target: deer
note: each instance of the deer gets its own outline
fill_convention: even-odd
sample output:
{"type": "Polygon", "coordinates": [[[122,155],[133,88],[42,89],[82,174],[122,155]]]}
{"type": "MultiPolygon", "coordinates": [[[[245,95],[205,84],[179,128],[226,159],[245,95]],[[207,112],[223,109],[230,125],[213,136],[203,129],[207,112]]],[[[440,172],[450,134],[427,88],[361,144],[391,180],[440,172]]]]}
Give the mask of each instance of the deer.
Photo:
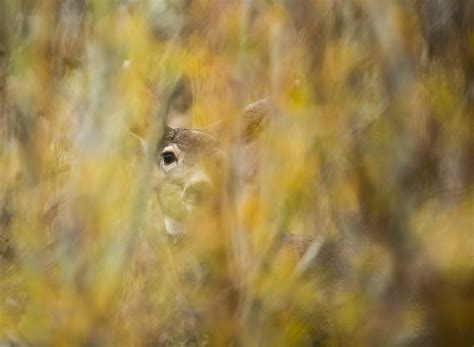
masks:
{"type": "MultiPolygon", "coordinates": [[[[240,110],[238,125],[233,137],[227,138],[230,148],[224,146],[226,133],[221,122],[204,128],[198,128],[166,126],[155,153],[156,169],[158,173],[158,199],[165,231],[168,237],[173,240],[185,238],[189,219],[204,207],[215,208],[210,213],[214,216],[218,203],[219,194],[225,186],[220,180],[224,174],[227,153],[234,153],[236,163],[231,169],[232,177],[226,177],[235,186],[234,197],[238,200],[259,190],[257,179],[262,162],[259,153],[261,141],[267,129],[280,112],[271,97],[265,97],[249,104],[240,110]]],[[[273,241],[279,254],[281,249],[296,259],[295,273],[300,275],[308,270],[315,262],[328,264],[335,259],[334,254],[339,251],[340,246],[324,240],[324,237],[310,237],[294,234],[291,230],[287,230],[273,241]]]]}
{"type": "MultiPolygon", "coordinates": [[[[189,216],[197,209],[214,201],[219,188],[218,177],[222,175],[225,158],[223,142],[224,133],[221,124],[214,124],[206,128],[187,128],[181,127],[175,128],[166,126],[156,152],[156,164],[160,185],[158,192],[158,198],[163,215],[164,226],[167,234],[171,236],[178,236],[184,234],[184,225],[189,216]]],[[[237,167],[237,174],[235,178],[239,182],[242,189],[251,183],[257,169],[258,161],[254,145],[274,109],[269,98],[264,98],[248,105],[241,111],[241,127],[237,135],[236,141],[241,156],[245,154],[245,163],[237,167]],[[252,157],[246,155],[252,152],[252,157]]]]}
{"type": "MultiPolygon", "coordinates": [[[[264,141],[267,128],[271,127],[271,123],[279,114],[278,106],[274,105],[270,96],[251,103],[240,110],[238,126],[232,134],[226,133],[222,124],[216,124],[203,128],[181,127],[166,126],[156,149],[155,164],[159,179],[158,194],[159,206],[161,210],[164,229],[167,236],[175,241],[185,239],[192,230],[192,217],[203,208],[212,208],[210,214],[214,214],[220,201],[219,197],[228,182],[237,187],[233,195],[237,201],[248,194],[252,194],[259,189],[258,175],[261,168],[265,164],[259,155],[260,143],[264,141]],[[230,167],[231,176],[226,176],[227,181],[220,181],[229,165],[229,154],[234,155],[236,163],[230,167]]],[[[282,236],[272,239],[272,251],[265,256],[257,255],[252,267],[265,257],[277,267],[279,258],[295,267],[287,284],[310,273],[314,265],[333,268],[337,260],[338,245],[325,242],[323,237],[308,237],[293,234],[291,230],[286,230],[282,236]]]]}

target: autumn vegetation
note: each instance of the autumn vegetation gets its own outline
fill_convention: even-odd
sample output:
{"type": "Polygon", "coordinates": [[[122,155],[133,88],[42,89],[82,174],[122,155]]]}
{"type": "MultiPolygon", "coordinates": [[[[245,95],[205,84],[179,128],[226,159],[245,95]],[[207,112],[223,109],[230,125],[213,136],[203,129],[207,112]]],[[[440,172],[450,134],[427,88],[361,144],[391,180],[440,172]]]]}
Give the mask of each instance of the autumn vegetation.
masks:
{"type": "Polygon", "coordinates": [[[6,0],[0,2],[0,346],[223,346],[473,346],[474,340],[474,3],[469,0],[294,0],[141,0],[6,0]],[[220,174],[221,198],[219,208],[196,216],[186,227],[186,233],[178,238],[167,236],[158,200],[155,151],[168,121],[183,122],[191,127],[204,127],[220,122],[230,131],[238,126],[242,107],[269,95],[275,108],[259,140],[259,170],[252,183],[253,193],[243,197],[235,194],[233,174],[248,157],[236,155],[231,139],[224,143],[227,161],[220,174]]]}

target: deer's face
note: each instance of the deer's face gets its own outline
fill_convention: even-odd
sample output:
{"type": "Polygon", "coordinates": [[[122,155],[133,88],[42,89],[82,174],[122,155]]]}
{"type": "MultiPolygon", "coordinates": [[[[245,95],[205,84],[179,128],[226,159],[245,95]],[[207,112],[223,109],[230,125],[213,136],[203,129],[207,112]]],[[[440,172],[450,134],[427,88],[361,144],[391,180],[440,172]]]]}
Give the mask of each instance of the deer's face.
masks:
{"type": "MultiPolygon", "coordinates": [[[[156,157],[159,183],[158,188],[158,197],[164,220],[166,232],[171,235],[182,234],[186,222],[190,216],[205,207],[214,207],[217,200],[220,184],[219,179],[222,175],[224,155],[221,142],[215,132],[196,129],[182,128],[175,129],[167,127],[157,150],[156,157]]],[[[242,121],[242,132],[237,140],[239,147],[246,147],[253,142],[262,125],[262,121],[267,112],[267,101],[263,100],[248,106],[244,109],[242,121]]],[[[244,151],[239,171],[251,171],[251,168],[247,169],[244,164],[253,162],[244,151]]]]}
{"type": "Polygon", "coordinates": [[[183,224],[189,216],[199,208],[211,205],[216,199],[219,170],[222,163],[222,152],[220,144],[217,138],[209,132],[195,129],[177,129],[167,128],[157,152],[157,169],[160,182],[158,192],[159,202],[163,213],[166,230],[169,234],[178,234],[182,232],[183,224]]]}

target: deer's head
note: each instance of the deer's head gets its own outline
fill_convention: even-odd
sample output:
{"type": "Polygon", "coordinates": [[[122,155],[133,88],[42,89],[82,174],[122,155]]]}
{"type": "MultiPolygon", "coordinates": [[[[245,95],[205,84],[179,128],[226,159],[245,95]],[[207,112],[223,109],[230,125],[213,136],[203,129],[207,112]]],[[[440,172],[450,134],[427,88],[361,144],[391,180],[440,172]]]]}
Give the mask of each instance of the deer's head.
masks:
{"type": "MultiPolygon", "coordinates": [[[[158,196],[164,219],[165,227],[168,234],[174,235],[182,233],[183,225],[190,216],[202,207],[214,205],[221,185],[220,180],[224,174],[226,159],[222,138],[222,128],[218,125],[205,129],[183,128],[175,128],[167,127],[158,147],[156,157],[159,180],[158,196]]],[[[269,99],[263,99],[245,107],[241,113],[241,120],[235,137],[231,142],[232,148],[237,148],[238,162],[236,171],[240,172],[236,176],[236,180],[248,181],[251,174],[255,170],[256,158],[252,145],[258,136],[271,109],[269,99]]]]}

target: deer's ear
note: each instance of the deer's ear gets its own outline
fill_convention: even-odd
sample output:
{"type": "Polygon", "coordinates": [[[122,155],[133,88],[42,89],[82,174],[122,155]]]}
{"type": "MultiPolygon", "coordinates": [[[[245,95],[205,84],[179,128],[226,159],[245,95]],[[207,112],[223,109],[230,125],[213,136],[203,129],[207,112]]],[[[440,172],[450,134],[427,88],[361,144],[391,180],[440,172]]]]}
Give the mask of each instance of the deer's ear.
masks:
{"type": "Polygon", "coordinates": [[[241,111],[243,112],[242,119],[242,130],[241,137],[244,143],[249,143],[255,141],[256,139],[265,127],[268,121],[271,114],[274,113],[274,108],[269,97],[259,100],[248,105],[241,111]]]}
{"type": "Polygon", "coordinates": [[[178,81],[174,87],[170,95],[169,104],[169,110],[166,122],[168,126],[175,128],[185,128],[189,127],[191,122],[190,109],[193,102],[192,88],[190,80],[186,76],[182,76],[178,81]]]}
{"type": "MultiPolygon", "coordinates": [[[[265,127],[270,116],[274,111],[274,107],[272,106],[270,98],[264,98],[248,105],[242,109],[241,114],[239,127],[240,131],[238,135],[238,140],[244,143],[250,143],[256,140],[260,133],[265,127]]],[[[211,134],[217,138],[221,138],[226,130],[225,124],[222,120],[200,129],[211,134]]]]}

